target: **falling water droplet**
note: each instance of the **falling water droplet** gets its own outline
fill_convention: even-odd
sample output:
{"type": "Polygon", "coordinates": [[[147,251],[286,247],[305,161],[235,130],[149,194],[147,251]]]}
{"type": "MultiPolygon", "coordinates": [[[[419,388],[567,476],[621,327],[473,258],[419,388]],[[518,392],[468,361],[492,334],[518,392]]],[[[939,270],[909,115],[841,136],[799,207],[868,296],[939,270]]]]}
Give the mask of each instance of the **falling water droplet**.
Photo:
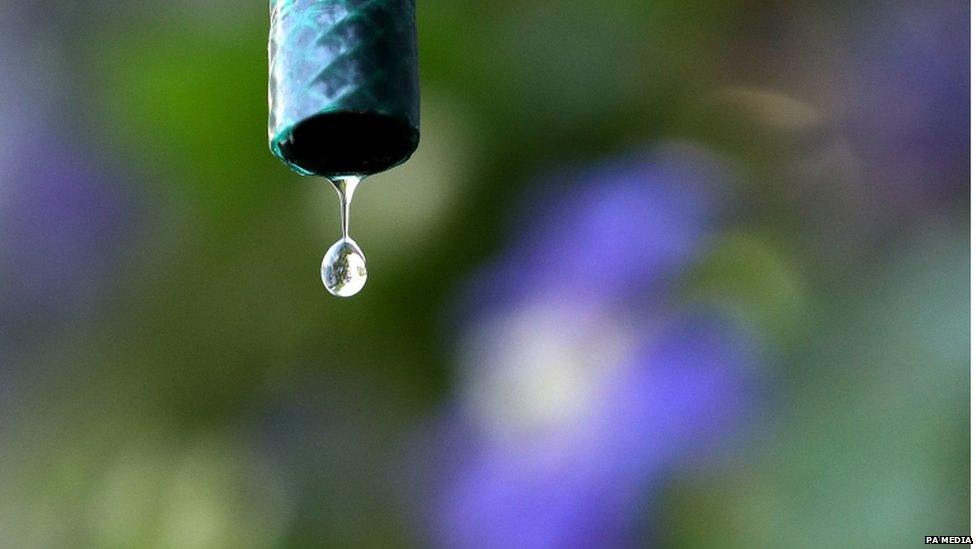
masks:
{"type": "Polygon", "coordinates": [[[349,297],[358,293],[365,285],[367,278],[365,258],[359,246],[352,239],[341,239],[330,248],[323,259],[321,274],[323,282],[330,293],[340,297],[349,297]]]}
{"type": "Polygon", "coordinates": [[[330,181],[338,192],[340,200],[342,238],[329,248],[323,260],[321,268],[321,277],[326,288],[331,294],[341,297],[349,297],[358,293],[365,285],[367,278],[367,270],[365,257],[361,249],[349,235],[349,221],[350,205],[355,191],[362,178],[358,176],[331,177],[330,181]]]}

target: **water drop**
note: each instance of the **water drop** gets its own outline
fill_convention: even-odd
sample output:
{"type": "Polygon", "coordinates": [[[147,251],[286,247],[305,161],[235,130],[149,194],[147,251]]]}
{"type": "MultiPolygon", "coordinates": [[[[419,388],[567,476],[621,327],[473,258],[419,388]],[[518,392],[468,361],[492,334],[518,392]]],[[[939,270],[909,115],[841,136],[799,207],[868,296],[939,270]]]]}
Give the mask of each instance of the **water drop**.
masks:
{"type": "Polygon", "coordinates": [[[331,294],[341,297],[350,297],[360,292],[367,280],[367,271],[365,257],[361,249],[349,235],[349,223],[350,205],[355,191],[362,178],[358,176],[343,176],[329,178],[339,195],[342,233],[342,238],[330,247],[323,260],[321,268],[321,277],[326,288],[331,294]]]}
{"type": "Polygon", "coordinates": [[[328,291],[334,295],[341,297],[349,297],[358,293],[366,283],[367,277],[365,258],[360,248],[353,240],[343,238],[334,244],[328,251],[323,259],[321,271],[322,279],[328,291]]]}

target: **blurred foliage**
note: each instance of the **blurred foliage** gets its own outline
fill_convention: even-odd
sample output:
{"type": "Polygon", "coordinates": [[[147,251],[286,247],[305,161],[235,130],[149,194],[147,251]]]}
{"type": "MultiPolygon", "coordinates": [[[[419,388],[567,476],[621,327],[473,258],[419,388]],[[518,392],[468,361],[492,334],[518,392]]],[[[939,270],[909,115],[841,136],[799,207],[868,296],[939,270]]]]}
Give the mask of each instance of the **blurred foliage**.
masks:
{"type": "MultiPolygon", "coordinates": [[[[351,301],[334,300],[321,289],[317,264],[339,230],[335,200],[328,184],[292,174],[267,151],[267,5],[229,0],[172,2],[49,0],[7,5],[0,26],[0,119],[15,138],[0,156],[0,494],[0,547],[396,547],[429,545],[430,490],[419,471],[443,468],[427,439],[448,433],[463,394],[476,393],[458,373],[459,324],[468,312],[462,291],[520,239],[522,203],[534,204],[537,219],[560,214],[556,206],[530,202],[545,181],[548,193],[575,192],[560,174],[675,139],[715,153],[730,172],[717,224],[666,301],[714,304],[746,322],[763,347],[762,387],[747,425],[712,453],[653,478],[640,531],[656,545],[683,547],[913,546],[927,533],[964,534],[968,509],[968,181],[957,146],[963,139],[947,120],[969,119],[944,98],[968,89],[968,63],[931,45],[929,36],[956,38],[954,2],[827,5],[759,0],[420,1],[417,7],[424,98],[421,147],[410,163],[365,182],[354,205],[353,232],[371,260],[367,290],[351,301]],[[56,262],[36,258],[48,229],[56,262]],[[37,188],[63,190],[67,205],[55,206],[37,188]],[[865,81],[865,64],[893,77],[865,81]]],[[[646,302],[633,302],[628,313],[644,315],[646,302]]]]}

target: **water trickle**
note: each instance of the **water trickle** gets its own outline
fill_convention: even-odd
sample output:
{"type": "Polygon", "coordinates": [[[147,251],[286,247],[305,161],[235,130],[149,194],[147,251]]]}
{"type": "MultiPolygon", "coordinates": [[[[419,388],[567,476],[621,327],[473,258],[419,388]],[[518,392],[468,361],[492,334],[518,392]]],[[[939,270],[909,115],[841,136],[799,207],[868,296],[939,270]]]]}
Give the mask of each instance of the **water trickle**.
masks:
{"type": "Polygon", "coordinates": [[[361,249],[349,235],[349,219],[351,202],[357,187],[362,180],[362,176],[335,176],[329,179],[339,195],[342,233],[341,239],[331,246],[324,257],[321,268],[321,277],[326,288],[331,294],[341,297],[350,297],[358,293],[365,285],[367,277],[366,259],[361,249]]]}

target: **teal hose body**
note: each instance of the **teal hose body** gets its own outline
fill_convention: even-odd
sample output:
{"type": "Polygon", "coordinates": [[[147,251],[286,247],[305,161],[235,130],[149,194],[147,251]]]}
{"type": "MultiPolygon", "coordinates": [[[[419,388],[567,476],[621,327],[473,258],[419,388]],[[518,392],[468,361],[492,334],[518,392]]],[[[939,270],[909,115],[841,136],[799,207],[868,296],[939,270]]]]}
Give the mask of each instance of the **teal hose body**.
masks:
{"type": "Polygon", "coordinates": [[[419,85],[414,0],[272,0],[269,45],[269,139],[272,152],[297,172],[306,175],[368,175],[388,169],[407,160],[419,144],[419,85]]]}

